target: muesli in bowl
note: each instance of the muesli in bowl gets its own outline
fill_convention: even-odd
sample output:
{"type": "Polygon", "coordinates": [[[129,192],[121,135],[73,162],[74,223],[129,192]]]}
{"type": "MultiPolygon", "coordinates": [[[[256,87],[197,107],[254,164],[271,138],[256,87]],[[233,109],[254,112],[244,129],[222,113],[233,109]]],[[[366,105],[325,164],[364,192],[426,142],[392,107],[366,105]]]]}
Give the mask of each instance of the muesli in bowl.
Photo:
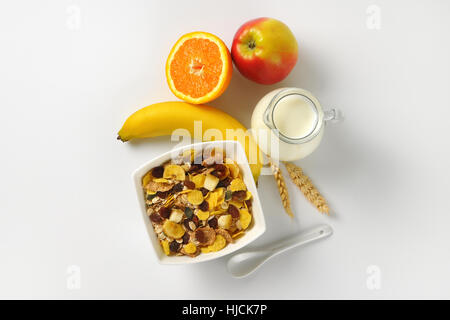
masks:
{"type": "Polygon", "coordinates": [[[247,230],[251,228],[253,223],[252,206],[252,195],[244,181],[241,168],[237,162],[227,157],[226,153],[219,148],[197,150],[193,149],[184,150],[180,155],[167,161],[161,165],[152,168],[142,177],[142,191],[145,197],[146,211],[164,253],[168,256],[184,256],[195,257],[201,254],[206,254],[219,251],[239,238],[244,237],[247,230]]]}

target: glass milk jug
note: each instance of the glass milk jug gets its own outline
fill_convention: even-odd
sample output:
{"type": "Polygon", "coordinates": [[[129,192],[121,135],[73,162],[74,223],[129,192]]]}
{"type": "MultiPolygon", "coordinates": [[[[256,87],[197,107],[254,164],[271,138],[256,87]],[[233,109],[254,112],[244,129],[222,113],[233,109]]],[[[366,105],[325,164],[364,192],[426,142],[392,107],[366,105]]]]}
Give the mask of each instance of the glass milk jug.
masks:
{"type": "Polygon", "coordinates": [[[252,133],[259,146],[264,153],[272,158],[282,161],[291,161],[301,159],[309,155],[317,148],[321,141],[323,135],[325,122],[332,120],[338,120],[338,112],[335,108],[324,112],[318,100],[309,92],[303,89],[295,88],[281,88],[270,92],[261,99],[256,106],[253,112],[251,121],[252,133]]]}

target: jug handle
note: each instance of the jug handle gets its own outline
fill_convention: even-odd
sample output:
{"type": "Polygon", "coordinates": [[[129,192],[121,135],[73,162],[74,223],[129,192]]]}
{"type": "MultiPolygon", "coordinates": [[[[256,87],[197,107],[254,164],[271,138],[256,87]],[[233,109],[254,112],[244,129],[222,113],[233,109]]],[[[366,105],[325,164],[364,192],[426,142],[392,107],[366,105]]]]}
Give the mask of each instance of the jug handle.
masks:
{"type": "Polygon", "coordinates": [[[338,109],[332,108],[333,109],[325,110],[324,113],[324,118],[325,123],[332,122],[330,123],[335,123],[339,122],[343,120],[343,116],[342,112],[338,109]]]}

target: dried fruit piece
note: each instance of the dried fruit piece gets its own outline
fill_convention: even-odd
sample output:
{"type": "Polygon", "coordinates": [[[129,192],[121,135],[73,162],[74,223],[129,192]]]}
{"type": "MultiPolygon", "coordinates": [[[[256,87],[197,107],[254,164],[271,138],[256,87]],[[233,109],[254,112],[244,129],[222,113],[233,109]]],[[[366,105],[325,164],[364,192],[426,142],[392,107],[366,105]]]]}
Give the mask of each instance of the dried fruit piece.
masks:
{"type": "Polygon", "coordinates": [[[215,189],[219,182],[220,181],[219,178],[216,177],[210,174],[208,174],[205,179],[203,187],[208,190],[211,191],[212,191],[215,189]]]}
{"type": "Polygon", "coordinates": [[[193,243],[189,243],[185,245],[183,249],[184,249],[184,251],[188,254],[192,254],[196,252],[197,251],[197,247],[193,243]]]}
{"type": "Polygon", "coordinates": [[[190,177],[190,180],[195,184],[195,188],[199,189],[203,187],[205,182],[206,176],[202,174],[200,174],[190,177]]]}
{"type": "Polygon", "coordinates": [[[239,209],[235,206],[231,204],[230,204],[228,208],[228,213],[233,217],[231,218],[238,219],[240,218],[240,216],[239,209]]]}
{"type": "Polygon", "coordinates": [[[163,219],[162,218],[159,214],[155,213],[152,213],[150,216],[150,220],[153,222],[158,224],[161,223],[163,219]]]}
{"type": "Polygon", "coordinates": [[[220,228],[225,229],[229,229],[231,226],[232,220],[232,216],[229,214],[225,214],[227,215],[223,215],[218,218],[218,224],[220,228]]]}
{"type": "Polygon", "coordinates": [[[203,211],[208,211],[209,209],[209,205],[207,201],[203,201],[199,206],[199,209],[203,211]]]}
{"type": "Polygon", "coordinates": [[[187,180],[186,181],[185,179],[184,184],[188,189],[195,189],[196,186],[194,182],[187,180]]]}
{"type": "Polygon", "coordinates": [[[184,216],[184,212],[178,209],[173,209],[170,215],[170,216],[169,220],[174,222],[176,223],[180,223],[182,220],[184,216]]]}
{"type": "Polygon", "coordinates": [[[183,236],[182,238],[183,242],[183,244],[187,244],[189,242],[190,238],[190,237],[189,233],[186,232],[183,236]]]}
{"type": "Polygon", "coordinates": [[[225,179],[219,181],[218,186],[217,184],[217,188],[222,187],[224,187],[225,188],[229,186],[231,182],[231,178],[230,177],[226,177],[225,179]]]}
{"type": "Polygon", "coordinates": [[[162,166],[158,166],[158,167],[153,168],[151,171],[152,176],[155,178],[162,178],[163,176],[164,168],[162,166]]]}
{"type": "MultiPolygon", "coordinates": [[[[203,169],[203,166],[200,164],[195,164],[195,161],[194,164],[191,164],[191,167],[190,167],[188,172],[190,173],[194,173],[199,171],[203,169]]],[[[201,164],[201,159],[200,162],[201,164]]]]}
{"type": "Polygon", "coordinates": [[[153,179],[154,182],[161,183],[169,183],[169,180],[164,178],[156,178],[158,179],[153,179]]]}
{"type": "Polygon", "coordinates": [[[179,239],[180,238],[184,235],[185,231],[181,225],[169,220],[166,220],[163,225],[163,232],[168,236],[175,239],[179,239]]]}
{"type": "Polygon", "coordinates": [[[203,196],[205,197],[209,192],[209,190],[205,188],[201,187],[203,188],[200,188],[200,192],[201,191],[203,196]]]}
{"type": "Polygon", "coordinates": [[[187,207],[186,206],[184,212],[187,218],[190,219],[192,218],[193,214],[193,210],[191,208],[187,207]]]}
{"type": "Polygon", "coordinates": [[[210,245],[215,242],[214,241],[216,237],[216,233],[215,233],[214,229],[213,229],[209,227],[204,227],[197,229],[195,232],[195,239],[202,245],[206,246],[210,245]]]}
{"type": "Polygon", "coordinates": [[[183,181],[185,180],[185,172],[182,167],[178,165],[170,164],[171,165],[167,165],[164,169],[163,178],[172,179],[183,181]]]}
{"type": "Polygon", "coordinates": [[[168,256],[170,255],[170,251],[169,244],[167,240],[162,240],[161,243],[161,245],[165,254],[168,256]]]}
{"type": "Polygon", "coordinates": [[[236,201],[244,201],[246,199],[247,195],[246,191],[242,190],[238,191],[236,191],[232,193],[232,199],[236,201]]]}
{"type": "Polygon", "coordinates": [[[246,198],[244,200],[246,201],[251,199],[252,197],[252,196],[251,192],[247,190],[246,193],[246,198]]]}
{"type": "Polygon", "coordinates": [[[180,246],[180,244],[176,241],[175,240],[171,242],[169,246],[169,248],[171,252],[177,252],[179,250],[180,246]]]}
{"type": "Polygon", "coordinates": [[[191,190],[187,195],[187,199],[190,203],[194,205],[198,205],[202,203],[204,199],[202,192],[198,190],[191,190]]]}
{"type": "Polygon", "coordinates": [[[207,211],[197,210],[196,214],[200,220],[207,220],[209,217],[209,212],[207,211]]]}
{"type": "Polygon", "coordinates": [[[169,195],[169,191],[165,191],[163,192],[159,191],[156,193],[156,197],[157,196],[162,199],[168,198],[166,197],[169,195]]]}
{"type": "Polygon", "coordinates": [[[164,218],[167,219],[169,218],[171,211],[172,210],[166,207],[161,207],[159,210],[159,215],[164,218]]]}
{"type": "Polygon", "coordinates": [[[208,224],[211,228],[216,229],[218,226],[218,219],[215,217],[211,218],[213,219],[208,220],[208,224]]]}
{"type": "Polygon", "coordinates": [[[211,174],[215,176],[221,180],[227,178],[230,173],[228,167],[223,164],[215,164],[214,166],[214,170],[211,174]]]}
{"type": "Polygon", "coordinates": [[[242,179],[238,178],[232,180],[229,187],[231,191],[235,192],[236,191],[246,190],[246,186],[242,179]]]}
{"type": "Polygon", "coordinates": [[[225,194],[225,200],[227,201],[231,199],[232,197],[232,191],[228,190],[227,190],[225,194]]]}
{"type": "Polygon", "coordinates": [[[242,228],[243,229],[247,229],[252,219],[252,216],[247,209],[241,209],[240,212],[240,220],[239,220],[241,224],[242,228]]]}
{"type": "Polygon", "coordinates": [[[184,184],[183,183],[179,183],[175,185],[172,189],[173,192],[178,193],[182,191],[184,187],[184,184]]]}
{"type": "Polygon", "coordinates": [[[190,219],[185,219],[183,222],[184,227],[188,230],[191,231],[192,231],[190,228],[189,223],[190,219]]]}
{"type": "Polygon", "coordinates": [[[216,230],[216,234],[219,235],[223,236],[226,240],[228,244],[229,243],[233,242],[233,240],[231,236],[227,230],[223,229],[220,228],[216,230]]]}

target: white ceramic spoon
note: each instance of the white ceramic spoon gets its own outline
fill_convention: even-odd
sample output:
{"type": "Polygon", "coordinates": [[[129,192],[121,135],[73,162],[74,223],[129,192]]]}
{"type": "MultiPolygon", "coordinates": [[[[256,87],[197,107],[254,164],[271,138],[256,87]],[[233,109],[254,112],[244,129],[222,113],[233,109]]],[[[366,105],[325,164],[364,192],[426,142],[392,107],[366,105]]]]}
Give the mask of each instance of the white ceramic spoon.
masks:
{"type": "Polygon", "coordinates": [[[245,252],[239,253],[230,258],[227,264],[228,271],[233,277],[240,278],[247,276],[253,272],[271,258],[281,253],[304,244],[323,238],[330,236],[333,232],[332,228],[327,225],[320,225],[297,235],[281,241],[271,246],[254,251],[245,252]]]}

